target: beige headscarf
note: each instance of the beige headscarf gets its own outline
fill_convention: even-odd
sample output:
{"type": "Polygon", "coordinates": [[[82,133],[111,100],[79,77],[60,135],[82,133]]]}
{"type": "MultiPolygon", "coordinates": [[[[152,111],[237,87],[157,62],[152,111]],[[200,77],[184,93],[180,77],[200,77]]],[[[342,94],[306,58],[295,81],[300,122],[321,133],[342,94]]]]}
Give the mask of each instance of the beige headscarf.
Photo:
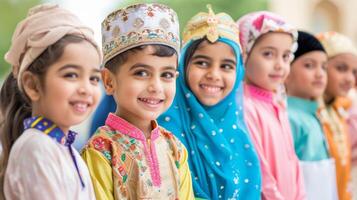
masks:
{"type": "Polygon", "coordinates": [[[12,65],[12,72],[15,78],[17,78],[19,88],[22,89],[21,77],[24,71],[26,71],[30,64],[39,56],[51,45],[52,45],[65,36],[69,34],[81,36],[90,42],[96,47],[100,60],[102,59],[101,50],[96,43],[94,39],[93,30],[86,26],[72,13],[65,9],[61,8],[57,5],[51,4],[41,4],[30,9],[26,18],[18,24],[13,35],[11,47],[5,55],[5,60],[12,65]]]}
{"type": "Polygon", "coordinates": [[[346,53],[350,53],[357,56],[357,50],[352,41],[347,37],[346,36],[336,32],[331,31],[318,34],[316,36],[319,40],[325,49],[329,58],[330,58],[339,54],[346,53]]]}

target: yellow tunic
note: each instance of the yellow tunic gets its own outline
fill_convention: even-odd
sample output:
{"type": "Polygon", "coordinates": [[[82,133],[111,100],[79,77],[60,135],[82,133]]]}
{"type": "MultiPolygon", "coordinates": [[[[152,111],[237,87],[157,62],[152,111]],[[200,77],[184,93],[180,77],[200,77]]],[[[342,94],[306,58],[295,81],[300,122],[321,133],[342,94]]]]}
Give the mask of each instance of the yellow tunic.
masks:
{"type": "Polygon", "coordinates": [[[193,193],[191,177],[187,162],[187,151],[181,143],[170,133],[153,122],[153,130],[150,139],[143,138],[143,133],[138,129],[124,120],[112,114],[111,113],[106,121],[106,126],[100,127],[82,151],[82,157],[87,164],[89,169],[97,199],[101,200],[124,199],[193,199],[193,193]]]}

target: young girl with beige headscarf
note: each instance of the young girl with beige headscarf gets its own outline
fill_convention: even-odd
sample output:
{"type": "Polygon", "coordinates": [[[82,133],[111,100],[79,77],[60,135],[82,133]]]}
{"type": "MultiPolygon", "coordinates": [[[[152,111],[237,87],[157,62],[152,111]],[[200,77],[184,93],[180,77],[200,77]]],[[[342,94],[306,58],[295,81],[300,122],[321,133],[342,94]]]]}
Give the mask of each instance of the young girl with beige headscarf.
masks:
{"type": "Polygon", "coordinates": [[[100,50],[94,41],[92,30],[82,24],[77,17],[68,11],[55,5],[45,4],[30,9],[27,17],[19,23],[13,35],[11,46],[4,59],[12,66],[12,70],[5,80],[0,93],[0,110],[3,117],[0,122],[0,129],[2,148],[0,177],[4,196],[8,199],[95,199],[93,189],[88,170],[78,153],[72,146],[76,133],[69,130],[71,126],[78,124],[85,120],[97,104],[100,94],[99,87],[101,55],[100,50]]]}

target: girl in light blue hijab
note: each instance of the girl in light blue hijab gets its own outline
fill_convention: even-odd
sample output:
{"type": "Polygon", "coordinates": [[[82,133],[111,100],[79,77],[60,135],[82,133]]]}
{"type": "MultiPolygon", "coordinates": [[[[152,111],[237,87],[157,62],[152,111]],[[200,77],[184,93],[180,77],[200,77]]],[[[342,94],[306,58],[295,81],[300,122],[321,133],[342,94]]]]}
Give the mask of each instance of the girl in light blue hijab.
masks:
{"type": "Polygon", "coordinates": [[[214,14],[209,6],[209,13],[199,13],[189,21],[183,34],[184,46],[182,50],[179,65],[179,75],[177,82],[176,96],[171,108],[158,119],[160,124],[178,137],[186,147],[189,153],[189,162],[195,197],[207,199],[260,199],[261,194],[261,176],[258,158],[250,139],[243,119],[242,84],[244,72],[238,35],[238,29],[230,16],[224,13],[214,14]]]}

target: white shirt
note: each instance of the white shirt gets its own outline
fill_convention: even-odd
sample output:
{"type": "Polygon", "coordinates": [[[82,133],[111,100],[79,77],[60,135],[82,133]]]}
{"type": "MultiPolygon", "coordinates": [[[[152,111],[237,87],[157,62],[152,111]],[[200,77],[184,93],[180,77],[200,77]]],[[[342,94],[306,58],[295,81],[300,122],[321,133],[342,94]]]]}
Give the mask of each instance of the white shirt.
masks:
{"type": "Polygon", "coordinates": [[[94,192],[87,166],[85,164],[77,151],[72,147],[73,152],[81,175],[86,187],[82,187],[78,174],[71,156],[68,147],[59,143],[39,130],[30,128],[24,131],[22,135],[16,141],[11,150],[5,175],[4,186],[4,191],[6,199],[40,199],[63,200],[82,200],[80,199],[90,200],[95,199],[94,192]]]}

